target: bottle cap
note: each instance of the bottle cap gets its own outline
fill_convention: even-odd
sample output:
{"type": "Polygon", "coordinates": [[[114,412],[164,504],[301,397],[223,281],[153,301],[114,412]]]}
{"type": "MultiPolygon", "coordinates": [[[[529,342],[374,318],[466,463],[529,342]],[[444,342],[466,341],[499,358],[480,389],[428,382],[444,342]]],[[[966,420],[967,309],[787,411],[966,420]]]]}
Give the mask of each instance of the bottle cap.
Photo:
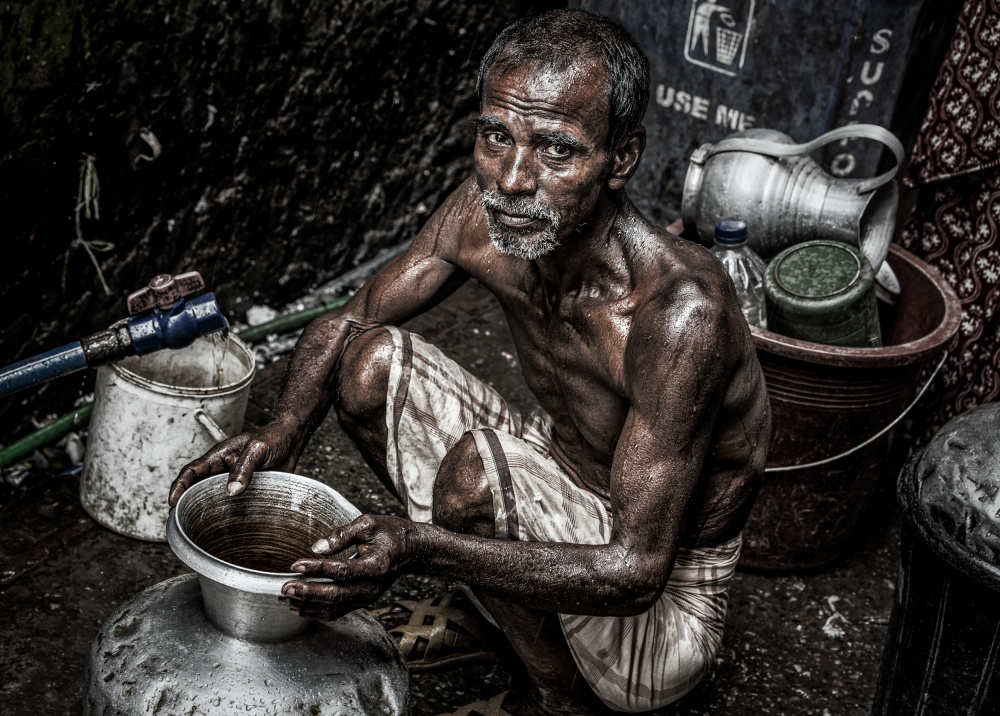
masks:
{"type": "Polygon", "coordinates": [[[747,239],[747,226],[743,221],[735,220],[723,220],[715,224],[715,237],[717,242],[721,244],[731,246],[745,243],[747,239]]]}

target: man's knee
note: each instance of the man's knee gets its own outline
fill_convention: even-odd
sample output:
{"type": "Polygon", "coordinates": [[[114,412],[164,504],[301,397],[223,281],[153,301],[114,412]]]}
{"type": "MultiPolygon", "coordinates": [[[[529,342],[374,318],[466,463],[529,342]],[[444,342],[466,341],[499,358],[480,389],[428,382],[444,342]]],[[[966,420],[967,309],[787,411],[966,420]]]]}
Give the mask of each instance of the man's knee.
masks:
{"type": "Polygon", "coordinates": [[[436,476],[433,494],[433,520],[435,524],[452,531],[492,538],[495,532],[492,494],[482,461],[472,433],[466,433],[445,456],[436,476]]]}
{"type": "Polygon", "coordinates": [[[366,420],[377,414],[384,414],[390,368],[394,347],[392,336],[386,328],[375,328],[363,332],[354,337],[344,350],[335,379],[335,406],[341,422],[352,423],[366,420]]]}

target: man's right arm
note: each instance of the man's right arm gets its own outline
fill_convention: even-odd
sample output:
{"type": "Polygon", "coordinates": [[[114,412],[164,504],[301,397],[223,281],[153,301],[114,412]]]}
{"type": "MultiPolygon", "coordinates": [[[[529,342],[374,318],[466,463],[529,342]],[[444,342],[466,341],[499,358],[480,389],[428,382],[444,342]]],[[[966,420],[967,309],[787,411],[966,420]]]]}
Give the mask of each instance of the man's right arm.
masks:
{"type": "Polygon", "coordinates": [[[173,506],[187,487],[208,476],[229,471],[229,494],[238,494],[244,490],[255,470],[266,469],[291,470],[308,439],[327,414],[332,400],[332,384],[343,351],[354,335],[368,329],[387,324],[398,325],[436,305],[465,282],[469,276],[463,268],[460,253],[462,236],[478,228],[482,211],[474,181],[470,179],[457,189],[430,219],[405,252],[375,273],[342,308],[320,317],[307,326],[293,351],[270,421],[259,429],[243,433],[218,444],[201,457],[185,466],[171,487],[169,501],[173,506]]]}

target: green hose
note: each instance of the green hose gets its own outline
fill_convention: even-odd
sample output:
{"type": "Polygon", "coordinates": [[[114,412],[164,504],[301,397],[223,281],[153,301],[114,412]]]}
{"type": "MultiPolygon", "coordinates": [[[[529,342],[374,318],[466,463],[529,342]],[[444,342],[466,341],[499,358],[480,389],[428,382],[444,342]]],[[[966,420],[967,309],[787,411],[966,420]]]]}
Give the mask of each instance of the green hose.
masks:
{"type": "Polygon", "coordinates": [[[253,327],[249,327],[240,331],[234,331],[242,340],[248,343],[254,343],[270,335],[287,333],[305,326],[314,319],[343,305],[349,300],[350,296],[345,296],[302,311],[281,316],[273,320],[253,327]]]}
{"type": "Polygon", "coordinates": [[[0,451],[0,468],[8,466],[26,455],[31,454],[37,449],[49,443],[58,439],[75,428],[86,424],[89,420],[92,409],[92,403],[87,403],[18,441],[0,451]]]}
{"type": "MultiPolygon", "coordinates": [[[[92,411],[93,403],[88,403],[64,415],[40,429],[19,440],[0,451],[0,469],[4,468],[26,456],[31,454],[37,449],[60,438],[75,428],[81,427],[88,422],[92,411]]],[[[260,325],[233,332],[246,343],[253,343],[265,338],[269,335],[287,333],[303,327],[314,319],[343,305],[350,299],[348,295],[301,311],[285,315],[260,325]]]]}

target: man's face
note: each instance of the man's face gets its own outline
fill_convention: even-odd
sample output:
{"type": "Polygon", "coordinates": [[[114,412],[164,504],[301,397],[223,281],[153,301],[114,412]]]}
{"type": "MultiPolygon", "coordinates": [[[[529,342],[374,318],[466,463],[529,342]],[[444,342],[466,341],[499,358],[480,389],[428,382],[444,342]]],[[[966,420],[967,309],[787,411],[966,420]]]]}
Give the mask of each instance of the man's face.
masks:
{"type": "Polygon", "coordinates": [[[500,251],[531,260],[550,252],[590,217],[611,167],[606,146],[609,114],[606,73],[599,60],[586,60],[560,72],[536,61],[499,73],[492,68],[486,79],[474,153],[478,184],[483,196],[491,239],[500,251]]]}

